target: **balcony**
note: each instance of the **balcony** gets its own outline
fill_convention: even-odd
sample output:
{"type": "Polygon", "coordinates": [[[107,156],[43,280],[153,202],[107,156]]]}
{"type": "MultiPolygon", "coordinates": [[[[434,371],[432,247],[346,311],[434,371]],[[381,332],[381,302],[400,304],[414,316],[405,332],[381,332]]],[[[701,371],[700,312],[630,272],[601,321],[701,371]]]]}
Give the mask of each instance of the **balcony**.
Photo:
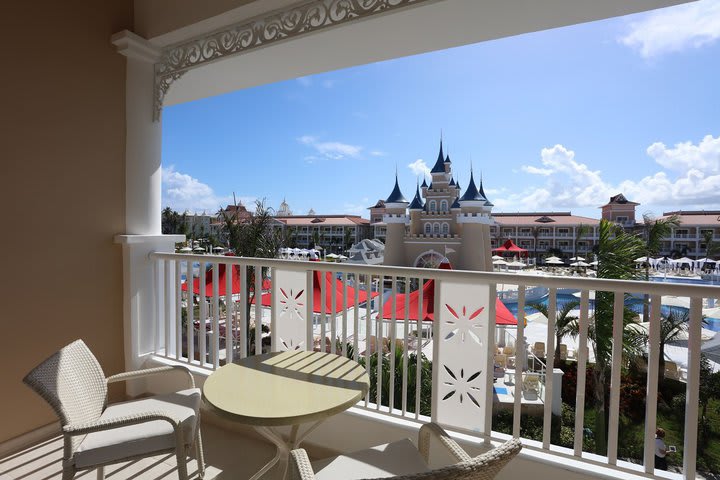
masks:
{"type": "MultiPolygon", "coordinates": [[[[577,348],[574,360],[578,379],[575,400],[575,424],[562,426],[573,432],[574,444],[554,445],[553,422],[557,421],[557,397],[562,391],[562,382],[554,375],[545,375],[544,365],[554,365],[554,334],[544,341],[547,354],[540,372],[544,379],[534,399],[513,386],[521,386],[533,367],[506,370],[501,385],[492,373],[495,344],[511,346],[513,352],[526,352],[523,321],[512,335],[488,320],[496,313],[492,299],[501,285],[521,283],[549,291],[549,331],[553,331],[558,289],[580,289],[580,345],[587,341],[591,291],[615,292],[618,300],[626,293],[650,294],[652,323],[648,353],[647,398],[656,398],[658,390],[660,301],[663,294],[690,297],[690,345],[700,346],[701,311],[705,297],[720,297],[719,287],[554,277],[542,277],[495,273],[400,268],[154,253],[157,320],[143,330],[151,337],[143,343],[155,346],[147,357],[149,365],[182,362],[202,378],[229,361],[262,351],[283,349],[287,344],[325,345],[328,352],[350,356],[368,366],[378,344],[383,346],[384,362],[375,362],[390,378],[352,409],[331,419],[308,439],[312,444],[349,451],[388,441],[383,435],[406,436],[430,419],[441,422],[472,447],[486,440],[500,441],[510,434],[520,436],[520,421],[532,404],[542,428],[541,437],[523,439],[528,448],[521,461],[562,469],[570,462],[581,477],[653,474],[654,434],[659,404],[648,402],[644,412],[645,435],[642,444],[634,447],[641,457],[629,459],[620,421],[624,414],[620,406],[620,372],[627,366],[619,348],[613,348],[608,374],[610,402],[607,455],[598,456],[583,449],[585,396],[584,377],[593,364],[588,349],[577,348]],[[248,308],[248,292],[219,296],[217,275],[209,288],[200,281],[194,308],[188,308],[188,295],[182,291],[183,274],[199,275],[200,266],[236,266],[244,279],[249,269],[261,267],[269,272],[273,286],[248,308]],[[388,290],[409,293],[412,285],[420,285],[429,280],[435,282],[434,304],[449,306],[436,313],[435,321],[429,322],[397,316],[394,309],[386,307],[388,290]],[[294,314],[289,314],[282,293],[312,291],[312,270],[328,272],[342,284],[370,293],[385,284],[386,294],[360,305],[356,298],[344,298],[320,285],[321,305],[313,305],[313,297],[302,293],[294,314]],[[480,373],[474,378],[479,403],[448,403],[448,371],[463,370],[476,366],[480,373]],[[443,329],[457,321],[469,322],[464,342],[449,344],[443,329]],[[431,373],[417,368],[416,385],[411,384],[405,363],[424,357],[431,362],[431,373]],[[492,430],[499,418],[493,413],[503,409],[512,413],[513,420],[505,433],[492,430]],[[414,394],[424,375],[430,375],[429,406],[414,394]],[[270,334],[266,336],[258,329],[247,330],[258,319],[269,326],[270,334]],[[473,314],[479,319],[475,327],[469,324],[473,314]],[[399,385],[383,394],[384,385],[399,385]],[[291,324],[291,317],[302,322],[300,327],[291,324]],[[345,305],[349,308],[337,310],[336,305],[345,305]]],[[[687,478],[694,478],[696,455],[700,348],[690,349],[685,385],[688,406],[684,424],[683,471],[687,478]]],[[[534,290],[521,286],[514,295],[520,312],[534,290]]],[[[617,300],[614,311],[622,311],[622,301],[617,300]]],[[[615,320],[614,336],[622,334],[615,320]]],[[[263,290],[258,277],[254,291],[263,290]]],[[[423,305],[422,292],[417,305],[423,305]]]]}

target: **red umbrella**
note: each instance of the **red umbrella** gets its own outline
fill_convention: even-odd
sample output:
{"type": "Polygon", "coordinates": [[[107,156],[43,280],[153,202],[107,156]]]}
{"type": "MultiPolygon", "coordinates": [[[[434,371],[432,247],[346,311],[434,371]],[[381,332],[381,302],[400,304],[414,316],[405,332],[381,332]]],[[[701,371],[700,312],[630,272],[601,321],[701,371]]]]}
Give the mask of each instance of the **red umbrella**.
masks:
{"type": "MultiPolygon", "coordinates": [[[[232,294],[239,294],[241,291],[241,270],[239,265],[232,265],[231,274],[232,280],[232,284],[231,288],[232,294]]],[[[218,277],[218,296],[226,296],[226,264],[219,264],[218,277]]],[[[213,270],[211,269],[206,271],[205,276],[205,296],[209,297],[213,296],[213,270]]],[[[193,278],[193,293],[199,295],[200,289],[199,278],[193,278]]],[[[271,288],[271,283],[269,279],[263,279],[262,286],[263,291],[271,288]]],[[[183,291],[187,291],[188,287],[187,282],[181,286],[183,291]]],[[[252,291],[254,288],[254,282],[251,286],[252,291]]]]}
{"type": "MultiPolygon", "coordinates": [[[[325,312],[328,314],[339,313],[346,309],[343,306],[343,298],[346,298],[346,307],[354,306],[355,293],[355,289],[349,286],[344,289],[343,282],[336,278],[333,280],[332,272],[325,272],[324,278],[325,288],[325,312]],[[332,294],[333,290],[335,291],[336,304],[335,312],[332,311],[332,294]]],[[[322,272],[318,271],[314,271],[313,280],[313,309],[314,313],[321,313],[322,299],[321,290],[322,272]]],[[[262,306],[271,307],[271,293],[262,294],[262,306]]],[[[358,303],[365,303],[367,300],[367,292],[363,290],[358,290],[358,303]]],[[[279,295],[290,295],[280,287],[279,295]]],[[[372,299],[380,294],[372,291],[371,295],[372,299]]]]}
{"type": "Polygon", "coordinates": [[[492,250],[493,253],[514,253],[527,256],[529,251],[520,247],[515,244],[512,240],[508,239],[503,245],[499,247],[492,250]]]}

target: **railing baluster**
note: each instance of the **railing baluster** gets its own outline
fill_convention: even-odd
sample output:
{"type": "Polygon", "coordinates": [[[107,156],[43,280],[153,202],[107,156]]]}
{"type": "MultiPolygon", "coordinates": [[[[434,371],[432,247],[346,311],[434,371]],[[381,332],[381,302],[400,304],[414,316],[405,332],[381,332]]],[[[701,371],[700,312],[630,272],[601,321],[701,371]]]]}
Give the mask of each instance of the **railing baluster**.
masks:
{"type": "MultiPolygon", "coordinates": [[[[396,335],[396,300],[395,295],[397,291],[397,277],[393,275],[391,286],[392,290],[391,313],[391,317],[389,327],[390,332],[389,333],[390,345],[389,352],[390,356],[389,377],[389,387],[388,391],[389,403],[389,413],[393,414],[394,398],[395,372],[395,355],[396,347],[395,343],[396,335]]],[[[378,322],[384,322],[384,316],[382,311],[379,311],[378,322]]]]}
{"type": "Polygon", "coordinates": [[[683,476],[687,479],[695,479],[696,475],[697,441],[698,434],[700,367],[702,318],[702,297],[691,297],[690,302],[690,316],[689,325],[687,381],[683,455],[683,476]]]}
{"type": "Polygon", "coordinates": [[[525,308],[525,285],[518,285],[517,335],[515,342],[515,380],[514,393],[515,391],[513,410],[513,437],[520,438],[520,431],[522,412],[522,373],[525,366],[527,353],[524,338],[525,308]]]}
{"type": "Polygon", "coordinates": [[[576,406],[575,415],[574,438],[574,455],[578,457],[582,456],[584,428],[585,392],[587,364],[589,352],[587,343],[589,322],[589,290],[581,290],[579,329],[577,352],[576,406]]]}
{"type": "Polygon", "coordinates": [[[359,281],[359,274],[354,274],[353,279],[354,291],[353,314],[353,357],[354,361],[359,361],[359,317],[360,313],[359,304],[359,294],[360,290],[359,281]]]}
{"type": "Polygon", "coordinates": [[[225,306],[226,310],[225,331],[226,353],[226,364],[233,363],[233,354],[235,330],[233,319],[234,313],[234,305],[232,287],[232,281],[236,270],[234,264],[226,264],[226,285],[225,306]]]}
{"type": "Polygon", "coordinates": [[[336,286],[337,282],[336,272],[332,271],[331,274],[331,312],[330,319],[331,317],[330,332],[331,340],[330,349],[330,353],[336,354],[336,345],[338,336],[337,333],[337,290],[336,286]]]}
{"type": "Polygon", "coordinates": [[[182,356],[182,286],[181,269],[182,262],[179,260],[175,260],[175,299],[176,305],[175,312],[176,316],[175,321],[175,356],[176,360],[180,360],[182,356]]]}
{"type": "MultiPolygon", "coordinates": [[[[495,352],[497,349],[493,342],[493,351],[488,353],[485,366],[487,374],[486,381],[485,415],[483,432],[486,444],[489,444],[491,435],[492,427],[494,371],[495,352]]],[[[489,302],[488,309],[488,316],[490,320],[487,324],[488,331],[487,335],[489,339],[495,339],[496,310],[497,286],[496,282],[488,284],[488,298],[489,302]]],[[[487,344],[487,349],[490,350],[491,346],[487,344]]],[[[438,294],[436,290],[436,300],[438,294]]],[[[436,348],[435,352],[440,351],[436,348]]]]}
{"type": "Polygon", "coordinates": [[[342,317],[341,340],[341,352],[343,357],[347,357],[347,331],[348,327],[347,323],[348,319],[348,305],[347,301],[348,289],[348,276],[346,272],[343,272],[342,275],[342,311],[343,309],[342,317]]]}
{"type": "MultiPolygon", "coordinates": [[[[213,313],[212,340],[211,356],[214,369],[219,368],[220,356],[219,307],[219,272],[220,264],[216,262],[213,267],[212,283],[213,281],[212,302],[213,313]]],[[[229,275],[226,269],[226,276],[230,276],[229,275]]],[[[228,265],[225,266],[227,270],[228,265]]]]}
{"type": "Polygon", "coordinates": [[[174,297],[173,295],[174,287],[171,264],[174,267],[174,262],[168,260],[162,262],[164,266],[164,306],[165,334],[164,338],[165,348],[164,356],[170,358],[172,354],[172,345],[173,345],[175,317],[173,314],[174,302],[174,297]]]}
{"type": "Polygon", "coordinates": [[[186,340],[187,344],[186,346],[188,354],[188,363],[192,363],[194,359],[194,342],[195,344],[194,335],[194,268],[192,260],[188,260],[187,263],[186,275],[187,295],[187,321],[186,328],[187,336],[186,340]]]}
{"type": "MultiPolygon", "coordinates": [[[[419,419],[420,414],[421,400],[422,360],[422,348],[423,344],[422,331],[424,293],[423,289],[424,285],[424,278],[418,278],[418,286],[419,290],[418,303],[418,313],[416,323],[417,328],[416,337],[417,342],[416,357],[416,374],[415,397],[415,419],[419,419]]],[[[435,322],[440,320],[435,316],[435,322]]]]}
{"type": "Polygon", "coordinates": [[[651,295],[649,335],[648,344],[648,360],[646,406],[644,451],[644,464],[645,472],[651,475],[654,471],[655,434],[656,428],[658,381],[660,347],[661,313],[661,296],[657,295],[651,295]]]}
{"type": "Polygon", "coordinates": [[[617,456],[619,417],[619,407],[621,384],[622,352],[624,321],[624,293],[616,292],[614,299],[613,332],[613,344],[612,348],[610,393],[608,431],[608,447],[607,451],[609,464],[614,465],[617,463],[617,456]]]}
{"type": "Polygon", "coordinates": [[[548,322],[545,355],[546,353],[545,372],[545,386],[543,394],[544,413],[543,428],[543,448],[547,450],[550,446],[551,436],[551,430],[554,381],[555,335],[555,329],[557,306],[557,288],[550,288],[548,300],[548,322]]]}
{"type": "Polygon", "coordinates": [[[206,271],[207,265],[203,260],[199,266],[199,300],[200,304],[198,324],[198,334],[199,358],[200,366],[205,366],[207,359],[207,308],[206,285],[206,271]]]}
{"type": "Polygon", "coordinates": [[[155,354],[159,353],[161,349],[161,338],[164,334],[164,320],[166,312],[163,311],[162,307],[163,303],[159,300],[164,297],[164,289],[162,283],[162,261],[156,261],[152,263],[152,267],[154,279],[153,286],[155,302],[155,318],[156,320],[153,325],[154,326],[155,354]]]}
{"type": "MultiPolygon", "coordinates": [[[[255,316],[255,355],[262,355],[262,300],[261,302],[262,295],[262,268],[259,264],[254,267],[254,277],[255,283],[254,292],[255,310],[254,308],[255,316]]],[[[274,299],[271,298],[271,306],[274,299]]]]}
{"type": "Polygon", "coordinates": [[[402,381],[402,415],[405,416],[407,412],[407,391],[408,387],[407,383],[408,377],[408,357],[409,339],[410,293],[410,277],[405,277],[405,287],[404,291],[405,297],[403,332],[404,331],[402,381]]]}
{"type": "Polygon", "coordinates": [[[306,277],[305,294],[306,302],[306,351],[313,351],[314,347],[314,294],[313,290],[314,274],[313,270],[306,270],[306,277]]]}
{"type": "MultiPolygon", "coordinates": [[[[280,350],[279,345],[279,336],[277,335],[278,329],[278,313],[275,304],[277,297],[278,286],[276,281],[277,277],[275,267],[270,267],[270,278],[273,279],[270,288],[271,303],[270,304],[270,321],[271,343],[271,352],[276,352],[280,350]]],[[[255,301],[262,303],[262,293],[255,301]]]]}
{"type": "Polygon", "coordinates": [[[376,330],[377,334],[376,339],[376,356],[377,360],[376,365],[377,368],[376,373],[376,409],[380,410],[381,406],[382,390],[382,375],[383,353],[383,328],[382,317],[384,297],[384,288],[385,276],[380,274],[379,281],[379,291],[378,316],[376,320],[376,330]]]}
{"type": "Polygon", "coordinates": [[[247,265],[243,264],[240,268],[240,281],[241,289],[239,306],[240,320],[239,318],[240,342],[240,358],[244,358],[248,356],[248,343],[249,309],[249,293],[248,270],[247,265]]]}
{"type": "MultiPolygon", "coordinates": [[[[370,377],[371,339],[372,335],[371,320],[372,286],[372,274],[366,274],[366,317],[365,346],[365,360],[366,374],[370,377]]],[[[365,407],[369,407],[370,393],[369,389],[365,399],[365,407]]]]}
{"type": "Polygon", "coordinates": [[[324,271],[319,271],[320,281],[320,317],[321,321],[320,330],[320,351],[325,352],[326,350],[326,343],[327,339],[326,334],[327,311],[326,298],[326,277],[327,273],[324,271]]]}

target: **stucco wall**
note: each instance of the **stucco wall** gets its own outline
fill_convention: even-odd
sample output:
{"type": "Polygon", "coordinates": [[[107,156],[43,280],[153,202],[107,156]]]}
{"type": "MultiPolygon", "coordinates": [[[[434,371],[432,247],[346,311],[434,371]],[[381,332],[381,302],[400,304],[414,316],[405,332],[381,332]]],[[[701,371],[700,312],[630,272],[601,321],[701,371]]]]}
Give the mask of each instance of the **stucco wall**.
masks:
{"type": "Polygon", "coordinates": [[[47,404],[20,382],[33,366],[70,341],[82,337],[99,358],[107,374],[123,370],[121,246],[113,244],[113,236],[124,231],[125,99],[125,57],[116,53],[109,40],[112,33],[132,26],[132,0],[85,1],[79,2],[9,2],[4,4],[1,23],[3,72],[0,78],[2,96],[0,200],[5,216],[0,237],[2,257],[0,325],[0,443],[56,420],[47,404]]]}

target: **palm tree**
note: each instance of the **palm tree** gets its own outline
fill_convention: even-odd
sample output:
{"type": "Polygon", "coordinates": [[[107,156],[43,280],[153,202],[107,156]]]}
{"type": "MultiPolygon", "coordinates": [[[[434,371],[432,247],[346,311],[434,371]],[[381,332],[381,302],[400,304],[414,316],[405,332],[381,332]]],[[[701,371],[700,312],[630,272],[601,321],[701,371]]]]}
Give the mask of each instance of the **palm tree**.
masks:
{"type": "MultiPolygon", "coordinates": [[[[242,221],[238,215],[239,210],[236,202],[235,207],[231,214],[224,211],[219,212],[222,218],[222,228],[227,237],[230,248],[239,256],[259,258],[274,258],[282,241],[282,236],[272,228],[273,218],[273,208],[266,208],[264,199],[256,201],[256,211],[249,220],[242,221]]],[[[255,293],[254,287],[255,283],[255,267],[248,266],[245,281],[240,283],[246,290],[247,303],[246,308],[246,317],[249,323],[251,307],[255,293]]],[[[257,274],[265,277],[266,271],[262,270],[257,274]]],[[[250,329],[248,324],[246,332],[250,329]]]]}
{"type": "Polygon", "coordinates": [[[579,243],[581,239],[589,234],[592,230],[590,226],[581,223],[576,229],[574,244],[574,257],[577,257],[577,248],[579,243]]]}
{"type": "MultiPolygon", "coordinates": [[[[649,257],[657,255],[660,250],[662,240],[670,235],[673,229],[680,224],[680,218],[676,215],[672,215],[664,219],[656,219],[647,213],[643,215],[643,230],[645,243],[644,248],[644,255],[646,258],[644,279],[649,282],[649,257]]],[[[649,311],[649,297],[646,293],[643,300],[643,319],[647,322],[649,311]]]]}
{"type": "Polygon", "coordinates": [[[538,226],[534,226],[532,227],[531,228],[531,234],[534,239],[534,252],[535,264],[537,268],[538,260],[538,240],[540,233],[540,227],[538,226]]]}
{"type": "Polygon", "coordinates": [[[705,257],[708,258],[713,255],[720,250],[720,245],[713,242],[713,230],[706,230],[702,232],[703,241],[706,246],[706,252],[705,257]]]}
{"type": "MultiPolygon", "coordinates": [[[[578,324],[578,317],[570,314],[570,312],[579,306],[579,301],[574,300],[564,304],[560,310],[556,312],[555,329],[556,342],[555,343],[555,360],[558,364],[560,357],[560,343],[565,336],[577,337],[579,331],[578,324]]],[[[547,306],[541,303],[531,303],[528,305],[541,313],[547,318],[549,315],[547,306]]]]}
{"type": "MultiPolygon", "coordinates": [[[[607,385],[606,378],[612,359],[612,347],[614,311],[614,292],[596,292],[595,309],[588,333],[595,356],[595,363],[592,367],[593,387],[593,395],[596,408],[595,431],[596,453],[605,455],[607,447],[607,416],[606,393],[607,385]]],[[[599,224],[598,267],[598,278],[631,280],[636,278],[636,270],[632,261],[645,251],[643,242],[639,237],[625,232],[621,227],[603,219],[599,224]]],[[[623,328],[623,355],[634,358],[641,354],[644,338],[636,329],[623,328]]],[[[634,320],[635,313],[625,307],[622,320],[625,327],[634,320]]]]}

